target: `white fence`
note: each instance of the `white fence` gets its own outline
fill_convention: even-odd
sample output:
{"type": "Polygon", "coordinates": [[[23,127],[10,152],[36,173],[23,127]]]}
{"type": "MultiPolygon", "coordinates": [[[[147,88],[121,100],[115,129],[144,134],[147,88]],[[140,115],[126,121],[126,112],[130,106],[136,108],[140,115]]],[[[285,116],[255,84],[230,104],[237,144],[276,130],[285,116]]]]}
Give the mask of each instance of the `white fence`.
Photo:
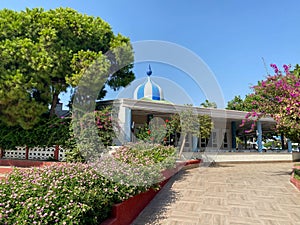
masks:
{"type": "Polygon", "coordinates": [[[3,159],[19,159],[40,160],[48,160],[55,159],[59,161],[64,161],[65,159],[65,150],[59,146],[45,147],[34,147],[28,148],[28,155],[26,155],[27,147],[25,146],[19,146],[15,148],[17,149],[5,150],[4,151],[3,159]],[[58,151],[57,153],[54,151],[58,151]]]}

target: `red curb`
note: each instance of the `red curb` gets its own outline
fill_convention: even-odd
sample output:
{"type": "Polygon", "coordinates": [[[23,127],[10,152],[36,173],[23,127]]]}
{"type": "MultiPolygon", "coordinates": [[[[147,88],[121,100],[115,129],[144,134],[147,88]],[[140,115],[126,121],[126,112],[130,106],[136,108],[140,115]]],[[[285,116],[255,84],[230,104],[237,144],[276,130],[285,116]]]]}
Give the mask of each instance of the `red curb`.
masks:
{"type": "Polygon", "coordinates": [[[290,181],[300,192],[300,181],[292,176],[294,176],[294,174],[293,172],[291,179],[290,177],[290,181]]]}
{"type": "Polygon", "coordinates": [[[152,189],[149,190],[149,191],[142,193],[130,198],[127,200],[121,203],[114,205],[112,211],[112,218],[108,219],[101,223],[101,225],[121,225],[130,224],[149,203],[159,191],[156,191],[152,189]]]}
{"type": "Polygon", "coordinates": [[[168,182],[169,178],[176,174],[181,169],[186,166],[193,164],[200,164],[201,160],[191,160],[186,162],[179,162],[175,168],[163,171],[162,174],[166,179],[160,183],[160,190],[156,191],[152,189],[148,190],[148,191],[132,197],[125,201],[121,203],[114,205],[112,211],[111,218],[109,218],[99,225],[130,225],[131,223],[141,212],[150,202],[166,183],[168,182]]]}
{"type": "MultiPolygon", "coordinates": [[[[199,164],[202,160],[189,160],[191,161],[181,162],[177,163],[176,167],[172,169],[163,171],[162,173],[165,178],[165,180],[160,183],[160,190],[154,191],[156,190],[151,189],[146,192],[140,194],[132,197],[125,201],[121,203],[114,205],[112,211],[111,217],[100,224],[103,225],[129,225],[140,213],[150,202],[166,183],[168,182],[169,178],[176,174],[178,172],[184,167],[194,164],[199,164]]],[[[60,162],[47,162],[43,161],[23,160],[0,159],[0,166],[4,166],[27,167],[37,167],[49,165],[56,163],[62,163],[60,162]]],[[[12,168],[2,168],[4,169],[8,169],[12,170],[12,168]]],[[[0,179],[5,179],[5,177],[0,177],[0,179]]]]}
{"type": "Polygon", "coordinates": [[[202,159],[193,159],[195,160],[190,160],[186,162],[185,161],[185,166],[188,165],[194,164],[198,164],[202,162],[202,159]]]}
{"type": "Polygon", "coordinates": [[[0,166],[6,166],[23,167],[38,167],[43,166],[50,165],[57,162],[39,161],[29,160],[25,160],[7,159],[0,159],[0,166]]]}

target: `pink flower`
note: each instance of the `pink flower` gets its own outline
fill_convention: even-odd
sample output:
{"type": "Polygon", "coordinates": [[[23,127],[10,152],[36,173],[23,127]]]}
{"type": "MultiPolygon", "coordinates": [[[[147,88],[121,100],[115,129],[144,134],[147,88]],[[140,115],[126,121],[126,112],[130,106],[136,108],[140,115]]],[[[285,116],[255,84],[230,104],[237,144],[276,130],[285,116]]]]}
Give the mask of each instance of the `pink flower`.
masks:
{"type": "Polygon", "coordinates": [[[286,74],[287,76],[289,74],[289,70],[290,66],[284,64],[283,67],[286,74]]]}
{"type": "Polygon", "coordinates": [[[274,71],[277,75],[279,72],[278,68],[276,64],[270,64],[270,65],[274,70],[274,71]]]}

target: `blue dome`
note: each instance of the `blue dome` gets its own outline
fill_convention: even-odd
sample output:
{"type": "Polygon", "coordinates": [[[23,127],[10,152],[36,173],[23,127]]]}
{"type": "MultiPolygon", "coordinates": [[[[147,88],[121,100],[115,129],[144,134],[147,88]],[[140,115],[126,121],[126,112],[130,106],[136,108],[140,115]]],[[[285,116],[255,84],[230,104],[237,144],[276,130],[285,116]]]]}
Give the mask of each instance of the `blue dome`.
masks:
{"type": "Polygon", "coordinates": [[[135,90],[134,95],[134,99],[140,99],[144,98],[154,100],[164,100],[163,93],[163,92],[160,86],[155,83],[151,80],[150,76],[152,73],[150,65],[149,67],[149,71],[147,71],[148,78],[146,82],[138,86],[135,90]]]}

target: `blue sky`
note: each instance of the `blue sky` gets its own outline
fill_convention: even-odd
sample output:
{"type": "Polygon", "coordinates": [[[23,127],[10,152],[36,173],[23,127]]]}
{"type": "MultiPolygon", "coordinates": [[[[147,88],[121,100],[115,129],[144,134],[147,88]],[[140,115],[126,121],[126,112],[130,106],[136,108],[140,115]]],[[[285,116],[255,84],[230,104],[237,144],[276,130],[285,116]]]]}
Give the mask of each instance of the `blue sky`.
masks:
{"type": "MultiPolygon", "coordinates": [[[[251,91],[249,87],[265,77],[267,73],[262,60],[262,56],[267,64],[267,70],[272,73],[269,63],[274,63],[278,65],[300,63],[300,31],[299,27],[300,17],[299,11],[300,2],[296,0],[288,0],[284,1],[278,0],[269,1],[265,0],[211,0],[207,1],[201,0],[172,1],[168,0],[161,1],[157,0],[140,1],[136,0],[91,0],[87,1],[71,0],[54,0],[48,1],[34,0],[10,0],[0,2],[0,8],[7,8],[17,10],[23,10],[27,7],[42,7],[46,9],[55,8],[60,6],[73,8],[82,13],[100,17],[109,23],[115,33],[120,33],[130,38],[132,42],[146,40],[159,40],[172,42],[182,46],[194,52],[207,64],[214,73],[224,94],[225,102],[229,101],[236,95],[243,96],[251,91]]],[[[162,65],[152,65],[153,76],[160,76],[171,80],[186,91],[194,104],[198,105],[205,100],[204,94],[179,70],[162,65]]],[[[145,77],[146,64],[136,65],[134,70],[138,79],[145,77]]],[[[111,93],[106,98],[112,98],[117,95],[111,93]]]]}

